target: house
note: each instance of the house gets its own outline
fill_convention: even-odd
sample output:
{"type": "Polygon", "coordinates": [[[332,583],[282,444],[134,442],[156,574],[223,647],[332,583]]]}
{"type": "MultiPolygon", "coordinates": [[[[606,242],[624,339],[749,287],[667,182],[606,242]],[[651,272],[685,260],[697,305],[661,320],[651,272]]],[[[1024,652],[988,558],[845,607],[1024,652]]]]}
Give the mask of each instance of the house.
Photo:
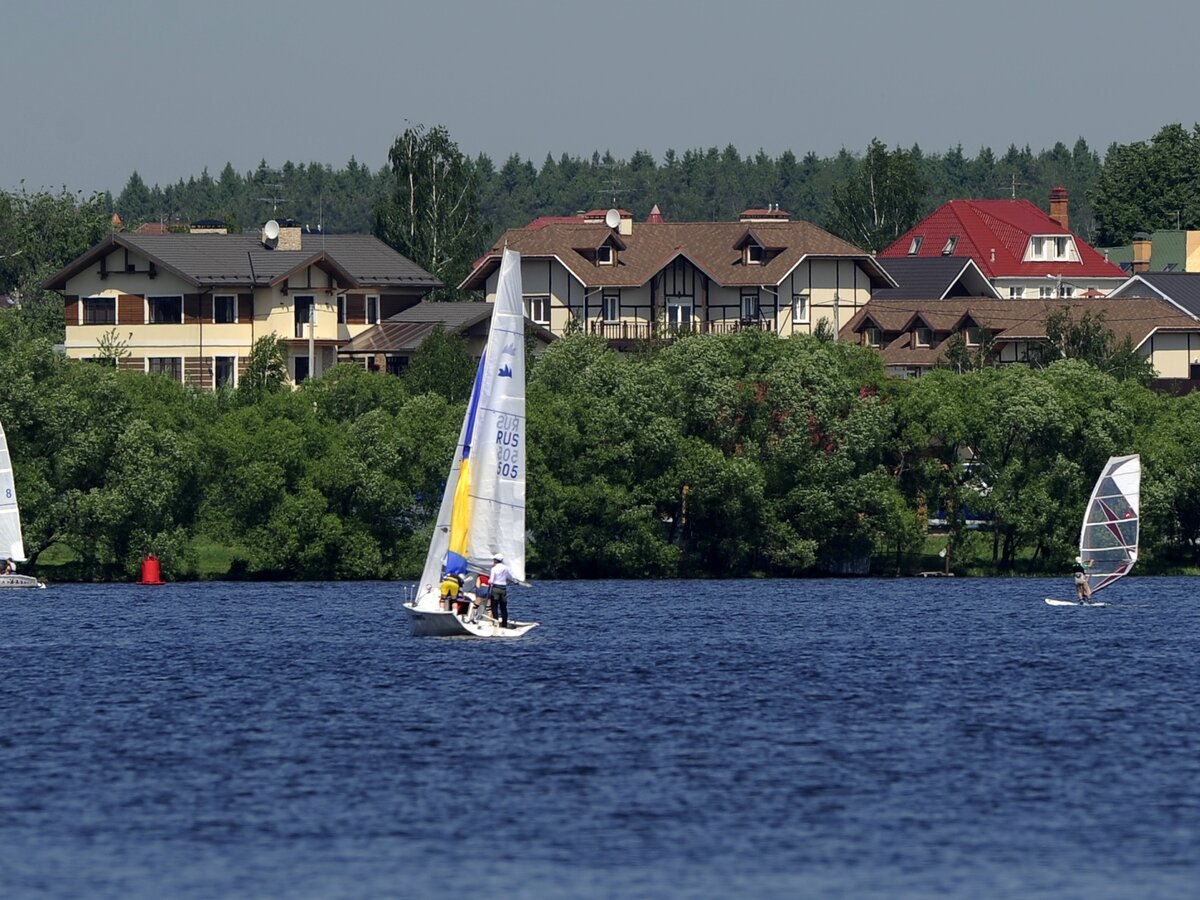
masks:
{"type": "Polygon", "coordinates": [[[162,374],[204,388],[237,384],[255,340],[271,333],[287,341],[287,371],[293,385],[336,364],[338,349],[388,317],[415,305],[440,282],[419,266],[375,238],[364,235],[306,234],[298,227],[269,221],[259,234],[192,233],[188,234],[113,233],[45,281],[42,287],[64,294],[66,355],[78,359],[111,359],[101,345],[116,343],[124,353],[119,368],[162,374]]]}
{"type": "Polygon", "coordinates": [[[775,207],[745,210],[736,222],[667,223],[656,207],[645,222],[634,223],[631,213],[623,210],[596,210],[579,216],[543,218],[505,233],[478,263],[460,287],[483,292],[489,301],[494,299],[502,248],[506,246],[521,253],[523,286],[528,317],[557,336],[575,327],[605,338],[619,350],[651,338],[668,338],[680,332],[722,333],[750,327],[784,335],[812,332],[823,319],[835,332],[866,303],[874,290],[897,285],[872,255],[807,222],[791,220],[790,214],[775,207]]]}
{"type": "Polygon", "coordinates": [[[1027,200],[955,200],[945,203],[878,255],[883,264],[906,258],[970,257],[1002,296],[1014,299],[1044,299],[1107,295],[1128,277],[1122,270],[1069,230],[1067,190],[1057,186],[1050,194],[1050,214],[1045,213],[1027,200]]]}
{"type": "Polygon", "coordinates": [[[1176,382],[1200,376],[1192,361],[1196,352],[1200,352],[1200,322],[1163,300],[1147,298],[1085,298],[1041,300],[1007,300],[982,297],[935,300],[908,300],[874,299],[844,326],[840,338],[878,349],[890,375],[915,378],[935,368],[959,340],[970,352],[983,353],[993,364],[1009,364],[1027,361],[1034,346],[1046,343],[1046,316],[1065,307],[1077,322],[1086,314],[1102,315],[1104,324],[1120,340],[1129,337],[1141,355],[1149,359],[1162,382],[1176,382]]]}
{"type": "MultiPolygon", "coordinates": [[[[482,356],[487,341],[494,304],[482,302],[433,302],[423,301],[390,317],[375,327],[362,332],[337,349],[339,360],[359,362],[371,370],[385,370],[395,375],[402,372],[426,338],[438,327],[448,333],[466,338],[468,352],[477,359],[482,356]]],[[[544,349],[555,336],[542,326],[533,326],[537,350],[544,349]]]]}
{"type": "Polygon", "coordinates": [[[1200,273],[1200,230],[1172,230],[1162,229],[1150,233],[1142,232],[1135,233],[1131,244],[1121,247],[1104,248],[1100,251],[1111,261],[1127,273],[1156,272],[1177,272],[1200,273]]]}

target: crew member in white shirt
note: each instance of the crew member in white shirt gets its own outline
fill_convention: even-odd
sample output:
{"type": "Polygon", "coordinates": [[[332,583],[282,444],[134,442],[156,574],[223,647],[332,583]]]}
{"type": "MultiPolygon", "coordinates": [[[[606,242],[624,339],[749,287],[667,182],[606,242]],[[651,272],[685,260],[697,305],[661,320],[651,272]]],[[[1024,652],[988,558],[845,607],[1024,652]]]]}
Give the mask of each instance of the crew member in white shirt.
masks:
{"type": "Polygon", "coordinates": [[[501,627],[508,628],[507,593],[507,586],[512,573],[505,563],[502,555],[496,554],[493,558],[493,563],[489,577],[491,588],[492,616],[500,621],[501,627]]]}

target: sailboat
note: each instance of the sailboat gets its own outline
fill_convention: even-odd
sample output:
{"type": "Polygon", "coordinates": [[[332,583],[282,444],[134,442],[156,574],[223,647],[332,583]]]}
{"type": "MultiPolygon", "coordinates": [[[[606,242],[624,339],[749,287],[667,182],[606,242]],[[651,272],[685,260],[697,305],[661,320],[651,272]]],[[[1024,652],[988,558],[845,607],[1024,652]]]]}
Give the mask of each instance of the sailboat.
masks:
{"type": "MultiPolygon", "coordinates": [[[[1137,559],[1139,534],[1140,455],[1134,454],[1109,458],[1095,484],[1084,515],[1079,542],[1079,555],[1085,564],[1091,563],[1085,576],[1093,596],[1129,573],[1137,559]]],[[[1081,601],[1046,598],[1046,604],[1080,606],[1081,601]]],[[[1108,605],[1102,601],[1090,599],[1081,605],[1108,605]]]]}
{"type": "MultiPolygon", "coordinates": [[[[0,572],[5,561],[23,562],[26,558],[24,548],[12,464],[2,423],[0,425],[0,572]]],[[[0,589],[15,588],[45,588],[44,584],[30,576],[15,574],[0,574],[0,589]]]]}
{"type": "Polygon", "coordinates": [[[510,621],[507,629],[485,615],[476,622],[444,607],[439,588],[444,573],[455,573],[465,578],[489,572],[494,557],[501,556],[517,582],[525,581],[525,446],[526,434],[524,343],[524,322],[519,253],[504,249],[487,345],[478,367],[472,392],[463,421],[421,578],[412,599],[404,605],[409,614],[412,633],[419,636],[465,636],[510,638],[524,635],[539,623],[510,621]]]}

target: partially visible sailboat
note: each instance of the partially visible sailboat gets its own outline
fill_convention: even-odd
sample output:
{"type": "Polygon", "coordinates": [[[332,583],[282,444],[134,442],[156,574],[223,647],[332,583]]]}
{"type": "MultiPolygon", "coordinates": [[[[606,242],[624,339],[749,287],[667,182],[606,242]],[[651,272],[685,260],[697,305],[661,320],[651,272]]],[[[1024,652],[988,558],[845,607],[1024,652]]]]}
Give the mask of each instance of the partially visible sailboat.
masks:
{"type": "Polygon", "coordinates": [[[526,433],[524,345],[524,320],[519,253],[504,249],[487,345],[479,364],[471,397],[464,417],[421,579],[413,598],[405,604],[414,636],[520,637],[538,623],[510,621],[508,629],[486,616],[475,622],[444,607],[439,587],[444,573],[454,573],[464,577],[488,573],[494,557],[502,556],[515,581],[525,581],[525,447],[526,433]]]}
{"type": "MultiPolygon", "coordinates": [[[[26,561],[12,464],[2,423],[0,426],[0,573],[7,561],[22,562],[26,561]]],[[[29,575],[11,574],[0,574],[0,589],[13,588],[45,588],[44,584],[29,575]]]]}
{"type": "MultiPolygon", "coordinates": [[[[1139,536],[1140,455],[1134,454],[1109,458],[1095,484],[1084,515],[1079,542],[1079,555],[1085,564],[1090,563],[1085,576],[1092,596],[1130,572],[1137,559],[1139,536]]],[[[1046,598],[1047,603],[1053,605],[1081,605],[1081,601],[1046,598]]],[[[1102,601],[1089,600],[1082,605],[1107,605],[1102,601]]]]}

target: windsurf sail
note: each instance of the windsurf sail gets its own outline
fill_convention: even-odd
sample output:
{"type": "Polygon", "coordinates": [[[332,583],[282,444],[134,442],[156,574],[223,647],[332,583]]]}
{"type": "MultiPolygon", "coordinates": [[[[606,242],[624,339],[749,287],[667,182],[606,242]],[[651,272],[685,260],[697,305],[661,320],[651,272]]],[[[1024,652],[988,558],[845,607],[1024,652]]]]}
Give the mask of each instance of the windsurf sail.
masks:
{"type": "Polygon", "coordinates": [[[1088,503],[1081,530],[1079,550],[1085,563],[1090,562],[1088,582],[1093,594],[1113,583],[1131,570],[1138,556],[1139,525],[1140,456],[1136,454],[1109,458],[1095,485],[1088,503]]]}

